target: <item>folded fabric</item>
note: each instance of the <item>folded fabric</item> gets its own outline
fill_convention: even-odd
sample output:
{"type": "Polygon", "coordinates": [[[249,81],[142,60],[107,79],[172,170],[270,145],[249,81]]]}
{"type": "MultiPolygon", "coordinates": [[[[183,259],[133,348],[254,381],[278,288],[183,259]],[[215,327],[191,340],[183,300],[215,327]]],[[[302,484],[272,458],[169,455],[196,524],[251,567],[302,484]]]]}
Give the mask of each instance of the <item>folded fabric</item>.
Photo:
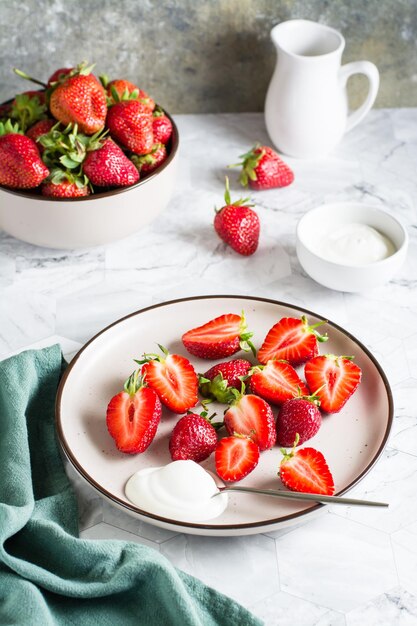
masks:
{"type": "Polygon", "coordinates": [[[117,540],[83,540],[78,537],[78,516],[75,496],[65,473],[58,449],[54,425],[54,401],[63,365],[59,345],[41,350],[24,352],[0,363],[0,625],[39,626],[58,625],[107,626],[200,626],[229,625],[250,626],[262,623],[234,601],[206,586],[200,581],[176,569],[157,551],[149,547],[117,540]]]}

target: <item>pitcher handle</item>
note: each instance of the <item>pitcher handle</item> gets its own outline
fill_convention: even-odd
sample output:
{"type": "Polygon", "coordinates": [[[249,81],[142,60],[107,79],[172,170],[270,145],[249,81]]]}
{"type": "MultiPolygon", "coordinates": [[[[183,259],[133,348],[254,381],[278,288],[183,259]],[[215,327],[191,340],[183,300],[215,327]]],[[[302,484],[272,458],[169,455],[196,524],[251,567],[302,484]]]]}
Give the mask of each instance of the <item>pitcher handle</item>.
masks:
{"type": "Polygon", "coordinates": [[[348,116],[345,132],[349,131],[355,127],[362,120],[372,107],[375,101],[378,92],[380,79],[379,78],[379,72],[376,66],[372,63],[368,61],[359,61],[346,64],[340,69],[339,77],[341,82],[341,86],[345,87],[350,76],[357,73],[365,75],[369,81],[369,88],[367,96],[363,104],[348,116]]]}

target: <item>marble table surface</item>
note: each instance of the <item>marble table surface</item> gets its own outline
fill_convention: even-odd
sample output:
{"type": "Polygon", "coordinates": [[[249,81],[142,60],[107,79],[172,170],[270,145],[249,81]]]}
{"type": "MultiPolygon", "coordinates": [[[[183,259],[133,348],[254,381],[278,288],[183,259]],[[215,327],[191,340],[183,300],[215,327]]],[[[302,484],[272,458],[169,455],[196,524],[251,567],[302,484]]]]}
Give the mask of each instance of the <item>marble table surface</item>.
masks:
{"type": "MultiPolygon", "coordinates": [[[[152,546],[178,566],[247,606],[269,626],[373,626],[409,626],[417,624],[417,283],[417,109],[373,110],[363,123],[344,138],[332,155],[319,161],[286,160],[295,170],[296,182],[289,188],[252,193],[262,224],[260,247],[252,258],[240,257],[218,239],[212,227],[213,205],[222,206],[226,164],[232,163],[256,141],[267,142],[262,114],[177,115],[181,139],[181,159],[175,193],[168,207],[151,225],[129,238],[104,247],[71,251],[38,248],[0,232],[0,359],[30,347],[60,342],[68,359],[99,330],[124,315],[151,304],[180,297],[209,294],[239,294],[272,298],[310,309],[344,327],[371,350],[388,376],[394,395],[395,417],[392,432],[384,453],[372,471],[349,493],[353,496],[390,502],[389,510],[329,506],[321,516],[299,526],[252,536],[212,538],[173,533],[133,519],[105,502],[68,469],[79,498],[81,535],[92,538],[122,538],[152,546]],[[372,203],[400,217],[408,229],[411,244],[405,265],[390,283],[361,295],[332,291],[313,282],[301,269],[295,253],[295,229],[298,219],[309,209],[325,201],[354,200],[372,203]]],[[[233,198],[240,194],[236,174],[229,170],[233,198]]]]}

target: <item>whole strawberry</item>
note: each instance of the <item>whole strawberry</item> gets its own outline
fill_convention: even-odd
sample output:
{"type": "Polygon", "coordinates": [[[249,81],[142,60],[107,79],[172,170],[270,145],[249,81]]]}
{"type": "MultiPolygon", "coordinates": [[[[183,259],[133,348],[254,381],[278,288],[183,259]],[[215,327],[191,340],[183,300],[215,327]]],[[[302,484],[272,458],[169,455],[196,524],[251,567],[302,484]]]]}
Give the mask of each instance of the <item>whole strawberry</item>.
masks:
{"type": "Polygon", "coordinates": [[[164,112],[161,108],[157,107],[153,113],[153,125],[154,141],[158,143],[166,144],[169,140],[172,134],[173,128],[171,120],[166,116],[164,112]]]}
{"type": "Polygon", "coordinates": [[[56,70],[55,70],[51,76],[49,78],[47,82],[48,86],[49,87],[53,85],[57,82],[61,81],[72,72],[74,72],[76,68],[60,68],[56,70]]]}
{"type": "Polygon", "coordinates": [[[115,187],[127,186],[136,183],[139,179],[139,173],[137,169],[115,142],[111,139],[106,139],[101,147],[92,151],[88,152],[83,164],[83,171],[91,183],[96,186],[115,187]]]}
{"type": "Polygon", "coordinates": [[[302,396],[286,400],[282,405],[278,413],[276,424],[277,440],[278,444],[288,447],[292,446],[298,434],[298,443],[300,445],[315,435],[320,428],[322,421],[322,417],[318,407],[319,402],[316,396],[302,396]]]}
{"type": "Polygon", "coordinates": [[[49,175],[49,171],[45,164],[41,160],[39,152],[35,143],[32,139],[19,133],[17,127],[14,127],[9,121],[4,124],[0,124],[0,184],[10,188],[23,189],[36,188],[49,175]]]}
{"type": "Polygon", "coordinates": [[[172,460],[192,460],[199,463],[209,457],[216,448],[218,441],[215,427],[212,424],[205,411],[199,415],[192,413],[187,414],[178,421],[173,430],[169,442],[169,448],[172,460]]]}
{"type": "Polygon", "coordinates": [[[243,186],[248,186],[255,190],[262,190],[280,187],[284,187],[290,185],[294,179],[294,174],[289,167],[272,148],[266,146],[256,145],[249,152],[241,156],[243,160],[239,165],[243,166],[240,177],[240,181],[243,186]]]}
{"type": "Polygon", "coordinates": [[[43,135],[47,134],[56,123],[56,121],[51,119],[46,119],[38,121],[34,124],[27,130],[26,135],[36,142],[40,154],[42,154],[44,148],[38,140],[43,135]]]}
{"type": "Polygon", "coordinates": [[[250,362],[244,359],[235,359],[215,365],[199,377],[199,382],[200,392],[204,397],[214,399],[223,403],[228,403],[233,397],[230,393],[230,387],[240,390],[243,380],[247,375],[252,366],[250,362]]]}
{"type": "Polygon", "coordinates": [[[148,108],[151,113],[155,107],[155,102],[147,93],[131,82],[124,79],[116,79],[109,82],[106,81],[106,77],[100,77],[102,81],[104,80],[110,104],[113,104],[123,100],[134,99],[138,100],[148,108]]]}
{"type": "Polygon", "coordinates": [[[90,190],[88,185],[79,186],[74,182],[67,179],[56,183],[50,182],[46,182],[41,185],[41,194],[47,197],[62,198],[71,198],[84,197],[90,195],[90,190]]]}
{"type": "Polygon", "coordinates": [[[54,88],[50,97],[50,111],[55,118],[65,125],[70,124],[77,124],[80,132],[91,135],[103,128],[106,120],[107,108],[106,95],[104,89],[96,77],[88,72],[92,69],[85,67],[82,63],[78,72],[74,75],[70,74],[54,88]]]}
{"type": "Polygon", "coordinates": [[[137,155],[132,155],[132,161],[142,176],[149,174],[162,164],[166,160],[167,156],[167,152],[164,144],[160,143],[155,143],[150,153],[141,156],[137,155]]]}
{"type": "Polygon", "coordinates": [[[216,211],[214,222],[214,226],[217,233],[222,240],[240,254],[246,256],[252,255],[257,250],[259,241],[260,229],[260,224],[258,214],[247,203],[247,199],[242,199],[238,200],[233,203],[231,202],[228,178],[226,177],[225,205],[220,210],[216,211]]]}
{"type": "Polygon", "coordinates": [[[107,120],[106,124],[112,137],[120,143],[126,148],[139,155],[147,154],[151,151],[154,144],[154,140],[152,126],[152,114],[147,106],[136,100],[125,100],[117,103],[110,107],[107,116],[107,120]]]}

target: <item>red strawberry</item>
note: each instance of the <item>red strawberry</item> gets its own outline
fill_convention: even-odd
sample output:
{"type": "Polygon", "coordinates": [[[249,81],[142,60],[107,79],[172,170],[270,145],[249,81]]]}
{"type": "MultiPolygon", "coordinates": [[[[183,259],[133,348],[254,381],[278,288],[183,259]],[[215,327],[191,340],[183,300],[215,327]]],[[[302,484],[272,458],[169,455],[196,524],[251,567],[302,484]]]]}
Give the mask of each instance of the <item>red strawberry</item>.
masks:
{"type": "Polygon", "coordinates": [[[294,448],[288,453],[284,450],[282,450],[284,457],[281,462],[279,473],[282,482],[289,490],[307,493],[315,493],[329,495],[334,495],[334,481],[326,461],[322,453],[312,448],[304,448],[296,451],[294,448]]]}
{"type": "Polygon", "coordinates": [[[192,460],[199,463],[209,457],[211,453],[215,450],[218,442],[216,430],[207,416],[205,412],[200,415],[191,413],[186,415],[179,420],[175,426],[172,432],[169,443],[169,448],[172,460],[192,460]]]}
{"type": "Polygon", "coordinates": [[[361,380],[362,373],[360,367],[352,362],[351,357],[336,356],[328,353],[328,355],[318,356],[310,360],[305,367],[305,375],[307,383],[318,397],[320,401],[320,406],[322,410],[328,413],[334,413],[339,412],[357,388],[361,380]]]}
{"type": "Polygon", "coordinates": [[[185,357],[175,354],[169,354],[167,350],[159,346],[164,354],[164,358],[157,355],[145,355],[141,361],[136,361],[142,365],[142,376],[145,380],[148,386],[155,390],[163,404],[168,408],[175,413],[184,413],[197,404],[198,400],[198,379],[193,367],[189,361],[185,357]]]}
{"type": "Polygon", "coordinates": [[[39,90],[29,90],[27,91],[21,93],[23,94],[18,94],[15,98],[12,103],[12,106],[15,106],[18,102],[18,98],[21,96],[26,96],[30,99],[34,99],[34,98],[38,99],[39,103],[41,104],[45,104],[45,91],[39,90]]]}
{"type": "Polygon", "coordinates": [[[65,198],[71,198],[82,197],[90,195],[90,190],[88,186],[89,185],[79,186],[74,182],[67,179],[56,183],[50,182],[44,182],[41,187],[41,194],[48,197],[65,198]]]}
{"type": "Polygon", "coordinates": [[[286,361],[270,359],[264,366],[260,365],[253,367],[250,380],[250,388],[252,392],[260,396],[270,403],[281,404],[286,400],[294,397],[298,395],[308,395],[309,391],[306,385],[300,378],[294,368],[286,361]]]}
{"type": "Polygon", "coordinates": [[[83,170],[92,185],[110,187],[119,187],[135,184],[139,179],[139,173],[137,169],[120,148],[112,139],[106,139],[100,148],[88,152],[83,164],[83,170]]]}
{"type": "Polygon", "coordinates": [[[320,335],[315,328],[327,322],[323,321],[310,326],[305,315],[299,319],[293,318],[283,318],[270,329],[261,347],[258,352],[258,360],[265,365],[269,359],[287,360],[291,365],[296,366],[312,358],[318,354],[318,341],[321,342],[327,341],[327,335],[320,335]]]}
{"type": "Polygon", "coordinates": [[[287,164],[286,165],[276,152],[269,147],[257,145],[252,150],[241,156],[243,162],[239,164],[243,167],[240,178],[240,181],[244,187],[249,185],[253,190],[260,190],[288,186],[294,181],[294,174],[287,164]]]}
{"type": "Polygon", "coordinates": [[[56,121],[51,119],[45,119],[37,122],[28,129],[26,135],[36,142],[40,153],[42,154],[44,148],[41,143],[37,141],[39,137],[48,133],[51,129],[56,123],[56,121]]]}
{"type": "Polygon", "coordinates": [[[68,77],[53,90],[50,99],[50,111],[55,118],[65,125],[70,124],[77,124],[80,132],[91,135],[103,128],[106,120],[107,107],[105,91],[97,79],[91,74],[80,73],[68,77]]]}
{"type": "Polygon", "coordinates": [[[148,107],[136,100],[125,100],[117,103],[110,107],[107,116],[107,126],[110,132],[111,136],[119,142],[125,147],[137,154],[148,154],[152,149],[154,142],[152,127],[152,115],[148,107]]]}
{"type": "Polygon", "coordinates": [[[231,407],[225,412],[224,419],[224,425],[231,436],[235,433],[249,437],[258,445],[261,451],[269,449],[275,445],[276,441],[276,434],[275,423],[271,407],[267,402],[258,396],[252,394],[244,395],[236,390],[233,390],[235,398],[231,407]]]}
{"type": "Polygon", "coordinates": [[[167,158],[167,154],[165,146],[161,143],[156,143],[152,148],[151,152],[145,155],[140,156],[138,155],[132,155],[132,161],[142,176],[146,175],[150,173],[160,166],[167,158]]]}
{"type": "Polygon", "coordinates": [[[148,447],[154,438],[159,424],[162,410],[161,403],[155,391],[145,386],[138,376],[136,371],[125,383],[124,390],[112,398],[107,408],[106,420],[109,433],[115,441],[117,447],[120,451],[131,454],[144,452],[148,447]]]}
{"type": "Polygon", "coordinates": [[[200,358],[211,359],[225,358],[232,355],[242,349],[246,351],[252,350],[255,353],[255,349],[249,338],[254,334],[247,331],[247,327],[245,317],[243,311],[241,316],[234,314],[224,314],[208,322],[203,325],[188,331],[182,337],[182,341],[188,352],[200,358]]]}
{"type": "Polygon", "coordinates": [[[151,113],[155,107],[155,101],[144,91],[129,81],[122,79],[116,79],[111,81],[106,85],[107,93],[111,103],[119,102],[123,100],[132,99],[138,100],[148,108],[151,113]]]}
{"type": "Polygon", "coordinates": [[[260,224],[258,214],[250,207],[254,205],[247,204],[248,199],[241,199],[231,203],[228,178],[226,176],[226,189],[224,197],[226,204],[220,210],[216,210],[214,222],[214,227],[217,233],[222,240],[240,254],[246,256],[252,255],[257,249],[259,241],[260,229],[260,224]]]}
{"type": "Polygon", "coordinates": [[[0,136],[0,184],[7,187],[20,189],[27,188],[36,188],[49,174],[49,170],[42,161],[36,145],[33,140],[16,132],[6,131],[11,126],[6,123],[3,128],[7,133],[0,136]]]}
{"type": "Polygon", "coordinates": [[[169,140],[172,134],[173,130],[173,126],[171,121],[159,107],[153,112],[153,124],[154,142],[159,143],[166,144],[169,140]]]}
{"type": "Polygon", "coordinates": [[[230,387],[240,390],[242,385],[242,378],[246,377],[252,365],[249,361],[242,359],[235,359],[215,365],[211,368],[203,375],[199,377],[200,391],[203,396],[214,399],[220,402],[227,403],[233,398],[230,393],[230,387]]]}
{"type": "Polygon", "coordinates": [[[49,87],[50,86],[55,82],[62,81],[69,73],[74,72],[75,68],[60,68],[56,70],[55,70],[51,76],[49,78],[47,82],[49,87]]]}
{"type": "Polygon", "coordinates": [[[220,478],[225,481],[239,481],[249,474],[255,468],[258,463],[260,454],[259,447],[250,439],[246,437],[234,436],[224,438],[219,442],[215,451],[215,463],[216,471],[220,478]]]}
{"type": "Polygon", "coordinates": [[[322,421],[321,414],[318,408],[319,403],[316,396],[301,396],[286,400],[282,405],[278,413],[276,422],[277,442],[283,446],[292,446],[298,434],[298,446],[314,436],[320,428],[322,421]]]}

